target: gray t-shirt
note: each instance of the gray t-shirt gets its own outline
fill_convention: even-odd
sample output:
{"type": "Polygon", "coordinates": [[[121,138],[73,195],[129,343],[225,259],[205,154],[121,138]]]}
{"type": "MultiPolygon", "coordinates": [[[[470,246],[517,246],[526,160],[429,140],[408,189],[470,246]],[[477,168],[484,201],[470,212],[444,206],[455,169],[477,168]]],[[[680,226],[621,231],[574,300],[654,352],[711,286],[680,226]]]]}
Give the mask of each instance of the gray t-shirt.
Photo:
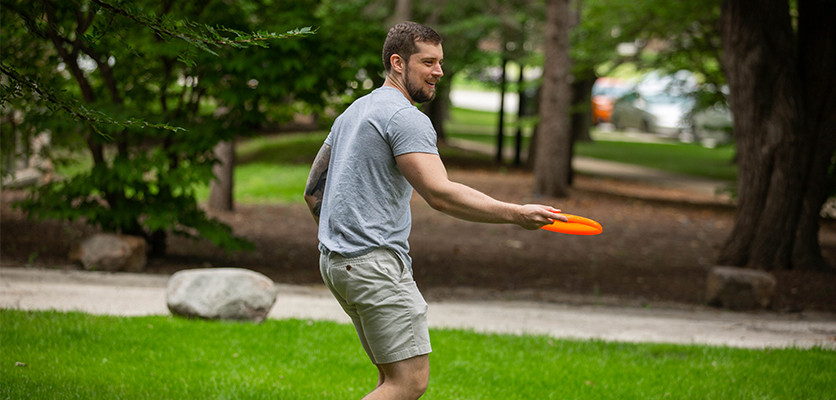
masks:
{"type": "Polygon", "coordinates": [[[413,189],[396,165],[395,156],[414,152],[437,154],[437,135],[428,117],[409,102],[399,90],[391,87],[381,87],[354,102],[346,111],[337,118],[325,142],[332,147],[321,210],[319,230],[320,250],[326,253],[334,252],[348,258],[364,255],[377,248],[386,248],[396,251],[409,266],[410,264],[408,237],[411,229],[411,213],[409,205],[413,189]]]}

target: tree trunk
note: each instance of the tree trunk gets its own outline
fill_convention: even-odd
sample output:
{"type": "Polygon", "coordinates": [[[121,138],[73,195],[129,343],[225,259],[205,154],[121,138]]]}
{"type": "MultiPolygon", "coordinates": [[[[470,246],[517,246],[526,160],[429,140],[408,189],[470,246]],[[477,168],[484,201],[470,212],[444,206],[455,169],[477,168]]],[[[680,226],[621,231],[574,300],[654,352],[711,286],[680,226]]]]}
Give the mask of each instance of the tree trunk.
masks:
{"type": "Polygon", "coordinates": [[[822,255],[818,237],[820,226],[820,210],[833,188],[828,175],[836,147],[836,75],[836,27],[833,23],[836,18],[836,2],[819,0],[803,0],[798,3],[799,11],[798,34],[799,62],[804,90],[803,96],[805,107],[805,128],[814,138],[810,150],[811,166],[793,251],[792,267],[802,269],[824,269],[828,266],[822,255]]]}
{"type": "Polygon", "coordinates": [[[220,161],[213,166],[213,172],[216,178],[211,184],[208,206],[211,210],[233,211],[233,181],[234,157],[235,146],[233,141],[224,141],[218,143],[213,150],[215,157],[220,161]]]}
{"type": "Polygon", "coordinates": [[[505,109],[506,79],[507,78],[506,69],[508,61],[507,57],[503,54],[502,65],[502,70],[500,80],[500,102],[497,135],[497,140],[496,159],[497,163],[501,165],[503,161],[504,141],[505,109]]]}
{"type": "Polygon", "coordinates": [[[570,126],[571,134],[571,144],[569,148],[569,156],[566,161],[567,181],[570,186],[573,184],[574,172],[571,165],[572,160],[574,156],[574,144],[578,141],[591,141],[590,132],[591,124],[591,92],[595,79],[594,73],[589,76],[576,76],[571,85],[572,98],[570,126]]]}
{"type": "Polygon", "coordinates": [[[445,80],[438,85],[436,95],[434,100],[428,103],[424,104],[422,108],[430,119],[437,134],[437,139],[440,144],[446,143],[447,138],[444,128],[444,123],[448,117],[450,100],[451,85],[453,73],[445,74],[445,80]]]}
{"type": "Polygon", "coordinates": [[[576,76],[571,86],[572,90],[572,99],[571,128],[573,141],[591,141],[590,130],[592,126],[591,103],[591,94],[595,79],[594,75],[590,76],[576,76]]]}
{"type": "Polygon", "coordinates": [[[730,103],[735,119],[734,126],[737,142],[739,167],[738,188],[739,203],[738,212],[732,234],[721,249],[718,261],[722,264],[767,269],[782,269],[790,266],[810,165],[811,135],[804,129],[801,84],[796,63],[796,50],[788,3],[780,0],[770,0],[766,3],[750,0],[729,0],[724,2],[721,11],[721,23],[723,34],[724,65],[730,89],[730,103]]]}
{"type": "Polygon", "coordinates": [[[569,115],[571,96],[568,80],[570,71],[569,50],[569,37],[570,13],[568,0],[548,0],[546,8],[545,46],[545,59],[543,75],[543,84],[539,109],[540,121],[534,166],[535,184],[535,194],[552,197],[568,197],[567,167],[571,148],[571,137],[569,115]]]}
{"type": "Polygon", "coordinates": [[[396,0],[396,4],[394,12],[389,20],[389,28],[401,22],[410,21],[412,18],[412,0],[396,0]]]}
{"type": "Polygon", "coordinates": [[[517,129],[515,138],[514,161],[514,166],[522,166],[523,129],[522,120],[526,115],[527,99],[525,91],[524,78],[524,72],[525,66],[520,63],[517,84],[518,103],[517,122],[517,129]]]}
{"type": "Polygon", "coordinates": [[[153,232],[150,237],[150,256],[152,257],[159,258],[164,257],[167,251],[167,230],[161,229],[153,232]]]}

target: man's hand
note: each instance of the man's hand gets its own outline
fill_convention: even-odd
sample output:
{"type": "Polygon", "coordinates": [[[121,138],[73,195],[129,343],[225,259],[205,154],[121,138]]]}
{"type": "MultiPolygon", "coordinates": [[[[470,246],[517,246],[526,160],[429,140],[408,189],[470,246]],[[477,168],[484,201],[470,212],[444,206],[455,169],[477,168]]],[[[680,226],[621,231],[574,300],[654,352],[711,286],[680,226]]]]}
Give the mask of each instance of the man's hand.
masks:
{"type": "Polygon", "coordinates": [[[519,206],[519,217],[515,224],[529,230],[535,230],[552,223],[556,220],[564,222],[568,222],[568,219],[564,216],[560,214],[560,210],[550,206],[531,204],[519,206]]]}

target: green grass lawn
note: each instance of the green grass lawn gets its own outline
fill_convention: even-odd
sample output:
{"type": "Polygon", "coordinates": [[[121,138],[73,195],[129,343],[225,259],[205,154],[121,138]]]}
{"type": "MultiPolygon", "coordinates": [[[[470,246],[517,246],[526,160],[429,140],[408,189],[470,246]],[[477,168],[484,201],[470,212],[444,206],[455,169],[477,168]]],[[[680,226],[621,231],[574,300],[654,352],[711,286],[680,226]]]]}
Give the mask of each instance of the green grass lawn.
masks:
{"type": "Polygon", "coordinates": [[[700,177],[722,180],[735,181],[737,176],[737,166],[732,161],[735,154],[735,148],[728,146],[717,148],[707,148],[691,144],[677,144],[601,141],[581,142],[575,144],[575,154],[588,157],[614,161],[700,177]]]}
{"type": "MultiPolygon", "coordinates": [[[[363,352],[351,325],[328,322],[295,320],[269,320],[260,325],[192,320],[162,316],[125,318],[72,313],[0,310],[0,398],[66,399],[358,399],[373,388],[377,372],[363,352]]],[[[599,341],[558,340],[544,336],[478,334],[468,331],[431,329],[434,351],[431,357],[432,376],[426,399],[836,399],[836,352],[817,349],[751,350],[704,346],[608,343],[599,341]]]]}
{"type": "MultiPolygon", "coordinates": [[[[242,141],[236,148],[236,167],[234,173],[234,181],[233,194],[235,201],[245,203],[269,203],[273,202],[294,203],[304,202],[302,196],[313,159],[327,136],[325,132],[293,134],[259,137],[242,141]]],[[[208,184],[197,188],[196,193],[199,201],[208,200],[208,184]]]]}

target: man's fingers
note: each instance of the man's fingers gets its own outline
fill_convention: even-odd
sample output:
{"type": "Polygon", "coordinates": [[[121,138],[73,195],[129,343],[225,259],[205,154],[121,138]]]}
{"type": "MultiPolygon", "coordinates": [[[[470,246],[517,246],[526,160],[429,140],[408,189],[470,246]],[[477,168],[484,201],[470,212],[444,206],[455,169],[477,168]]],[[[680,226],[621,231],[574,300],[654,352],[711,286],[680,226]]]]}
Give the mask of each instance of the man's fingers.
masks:
{"type": "Polygon", "coordinates": [[[551,207],[548,207],[549,211],[553,214],[548,217],[552,220],[558,220],[564,222],[568,222],[568,218],[560,214],[562,210],[551,207]]]}

